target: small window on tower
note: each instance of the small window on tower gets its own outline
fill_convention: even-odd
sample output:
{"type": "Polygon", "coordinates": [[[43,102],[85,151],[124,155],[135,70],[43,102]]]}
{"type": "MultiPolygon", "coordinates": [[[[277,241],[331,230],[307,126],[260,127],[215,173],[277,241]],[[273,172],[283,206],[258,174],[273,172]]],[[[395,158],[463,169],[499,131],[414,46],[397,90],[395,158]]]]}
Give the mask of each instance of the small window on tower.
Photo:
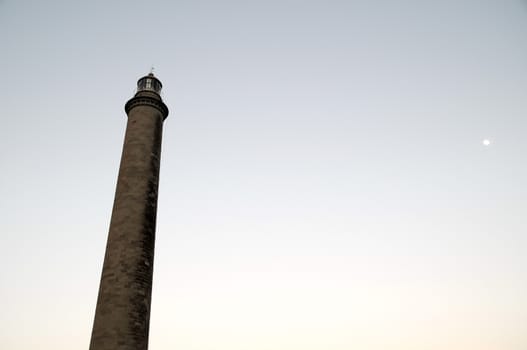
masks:
{"type": "Polygon", "coordinates": [[[152,90],[152,79],[146,79],[146,89],[151,90],[152,90]]]}

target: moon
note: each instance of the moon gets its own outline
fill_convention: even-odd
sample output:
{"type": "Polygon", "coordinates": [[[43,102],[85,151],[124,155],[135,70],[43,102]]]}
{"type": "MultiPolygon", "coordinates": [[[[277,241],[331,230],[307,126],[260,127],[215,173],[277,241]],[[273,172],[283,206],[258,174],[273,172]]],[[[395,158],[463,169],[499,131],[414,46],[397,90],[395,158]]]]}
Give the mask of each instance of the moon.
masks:
{"type": "Polygon", "coordinates": [[[484,139],[482,142],[483,145],[485,146],[489,146],[491,143],[492,142],[488,139],[484,139]]]}

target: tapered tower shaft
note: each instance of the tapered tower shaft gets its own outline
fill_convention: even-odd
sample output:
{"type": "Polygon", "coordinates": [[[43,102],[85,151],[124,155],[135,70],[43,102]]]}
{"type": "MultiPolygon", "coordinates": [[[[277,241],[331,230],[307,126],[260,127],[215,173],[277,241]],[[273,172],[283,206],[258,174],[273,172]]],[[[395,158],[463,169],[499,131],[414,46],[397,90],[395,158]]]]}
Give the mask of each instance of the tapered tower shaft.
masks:
{"type": "Polygon", "coordinates": [[[125,107],[128,119],[105,255],[90,345],[90,350],[146,350],[148,346],[149,325],[153,270],[156,218],[163,120],[168,116],[168,109],[160,97],[161,82],[151,74],[138,80],[138,91],[125,107]]]}

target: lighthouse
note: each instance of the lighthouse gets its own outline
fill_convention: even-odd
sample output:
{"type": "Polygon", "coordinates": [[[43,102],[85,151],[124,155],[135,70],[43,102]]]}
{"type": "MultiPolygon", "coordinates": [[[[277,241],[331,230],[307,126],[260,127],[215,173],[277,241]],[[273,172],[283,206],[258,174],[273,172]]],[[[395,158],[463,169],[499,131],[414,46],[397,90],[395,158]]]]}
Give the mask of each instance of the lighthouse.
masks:
{"type": "Polygon", "coordinates": [[[89,350],[146,350],[148,346],[149,325],[153,272],[156,220],[163,123],[169,112],[161,97],[162,82],[151,73],[138,80],[136,94],[124,105],[128,118],[105,254],[89,350]]]}

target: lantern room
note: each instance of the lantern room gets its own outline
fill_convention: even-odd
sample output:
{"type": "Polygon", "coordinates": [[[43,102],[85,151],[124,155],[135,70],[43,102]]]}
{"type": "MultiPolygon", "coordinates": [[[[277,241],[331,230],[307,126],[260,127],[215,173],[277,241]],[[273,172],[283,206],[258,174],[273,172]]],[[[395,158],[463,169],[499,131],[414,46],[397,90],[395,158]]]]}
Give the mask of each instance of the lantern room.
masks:
{"type": "Polygon", "coordinates": [[[162,83],[152,74],[154,73],[149,73],[148,75],[138,80],[137,87],[137,92],[146,91],[148,91],[156,93],[160,95],[162,87],[162,83]]]}

